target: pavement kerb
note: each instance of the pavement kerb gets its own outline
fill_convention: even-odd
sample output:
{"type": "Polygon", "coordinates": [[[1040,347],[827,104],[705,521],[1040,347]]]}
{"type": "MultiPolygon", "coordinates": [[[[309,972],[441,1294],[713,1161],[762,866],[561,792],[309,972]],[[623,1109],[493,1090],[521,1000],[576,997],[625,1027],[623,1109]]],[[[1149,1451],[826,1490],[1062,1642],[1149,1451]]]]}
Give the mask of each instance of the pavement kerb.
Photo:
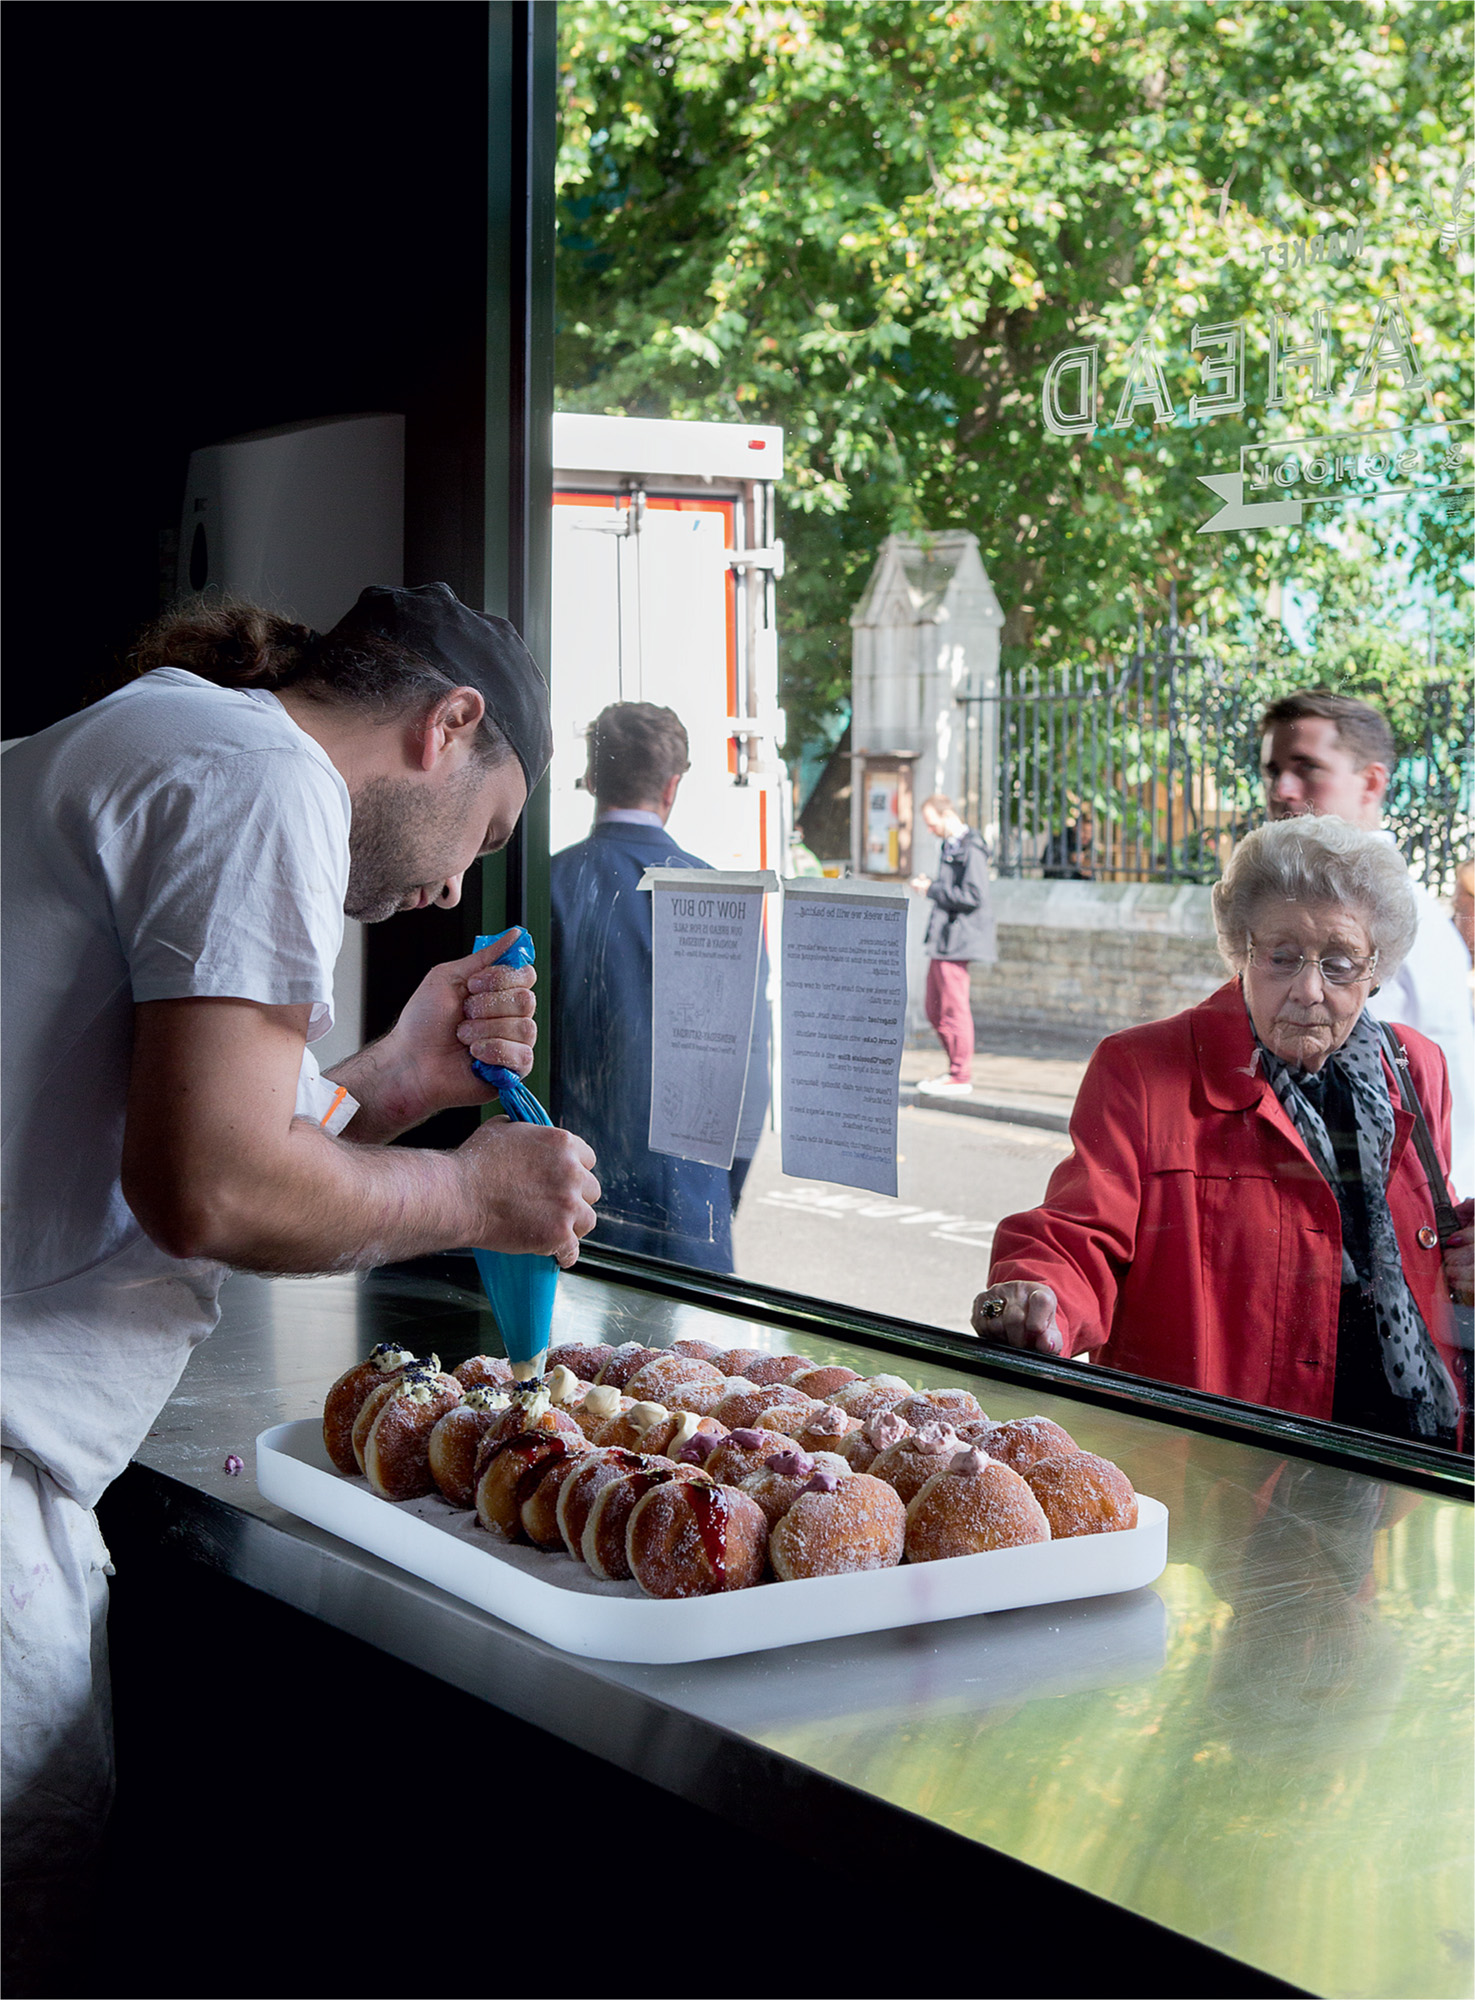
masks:
{"type": "Polygon", "coordinates": [[[1026,1104],[1010,1103],[1001,1099],[935,1097],[904,1084],[899,1087],[902,1108],[917,1107],[978,1119],[1025,1125],[1065,1133],[1069,1131],[1069,1114],[1026,1104]]]}

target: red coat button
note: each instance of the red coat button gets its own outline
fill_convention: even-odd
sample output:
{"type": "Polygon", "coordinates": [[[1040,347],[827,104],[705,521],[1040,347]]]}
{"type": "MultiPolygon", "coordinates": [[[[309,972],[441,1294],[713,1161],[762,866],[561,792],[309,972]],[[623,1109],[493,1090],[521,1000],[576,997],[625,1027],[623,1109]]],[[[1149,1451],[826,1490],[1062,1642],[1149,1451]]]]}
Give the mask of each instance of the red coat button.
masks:
{"type": "Polygon", "coordinates": [[[1418,1230],[1417,1239],[1420,1245],[1427,1250],[1431,1250],[1437,1247],[1439,1238],[1436,1229],[1428,1225],[1424,1225],[1418,1230]]]}

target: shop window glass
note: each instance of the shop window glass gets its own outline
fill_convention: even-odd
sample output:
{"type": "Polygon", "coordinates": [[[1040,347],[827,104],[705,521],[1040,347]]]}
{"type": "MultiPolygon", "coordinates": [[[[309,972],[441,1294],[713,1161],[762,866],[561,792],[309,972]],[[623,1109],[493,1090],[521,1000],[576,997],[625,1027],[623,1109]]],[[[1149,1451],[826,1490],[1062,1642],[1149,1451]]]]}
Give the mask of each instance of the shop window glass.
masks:
{"type": "MultiPolygon", "coordinates": [[[[608,1190],[596,1241],[965,1332],[1004,1217],[1035,1208],[1072,1146],[1064,1124],[1103,1036],[1182,1011],[1223,985],[1208,896],[1233,850],[1266,816],[1260,716],[1278,697],[1319,684],[1378,707],[1397,743],[1382,818],[1444,925],[1472,837],[1468,682],[1475,399],[1467,337],[1474,213],[1465,12],[1402,0],[1364,9],[870,4],[706,7],[569,0],[561,7],[551,846],[555,931],[554,1110],[594,1142],[608,1190]],[[650,864],[899,885],[909,899],[907,1044],[900,1063],[896,1193],[783,1172],[781,900],[771,896],[731,1165],[652,1150],[650,864]],[[965,926],[939,974],[923,940],[937,898],[910,884],[961,876],[959,823],[982,836],[991,919],[965,926]],[[590,766],[589,730],[603,716],[608,738],[590,766]]],[[[1232,1369],[1228,1392],[1295,1408],[1295,1391],[1232,1369]]],[[[1179,1218],[1212,1234],[1236,1169],[1179,1218]]],[[[1207,1273],[1209,1289],[1248,1284],[1244,1270],[1207,1273]]]]}

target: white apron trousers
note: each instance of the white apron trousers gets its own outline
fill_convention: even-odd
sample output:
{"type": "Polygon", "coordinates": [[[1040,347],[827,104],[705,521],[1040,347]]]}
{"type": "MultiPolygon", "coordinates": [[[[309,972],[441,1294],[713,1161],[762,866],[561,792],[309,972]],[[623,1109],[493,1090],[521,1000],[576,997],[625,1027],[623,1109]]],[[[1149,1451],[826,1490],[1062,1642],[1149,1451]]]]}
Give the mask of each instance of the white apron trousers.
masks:
{"type": "Polygon", "coordinates": [[[0,1595],[3,1605],[3,1683],[0,1687],[0,1807],[4,1810],[0,1864],[13,1917],[35,1892],[44,1896],[89,1869],[111,1806],[114,1781],[113,1737],[106,1634],[109,1557],[95,1515],[72,1499],[30,1459],[7,1450],[0,1454],[0,1595]]]}

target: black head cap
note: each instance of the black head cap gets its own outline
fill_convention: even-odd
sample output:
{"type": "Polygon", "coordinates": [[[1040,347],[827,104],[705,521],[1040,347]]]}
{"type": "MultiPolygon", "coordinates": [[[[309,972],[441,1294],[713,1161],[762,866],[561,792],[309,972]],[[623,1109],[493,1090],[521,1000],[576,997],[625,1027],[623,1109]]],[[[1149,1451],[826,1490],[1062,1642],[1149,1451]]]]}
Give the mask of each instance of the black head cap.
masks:
{"type": "Polygon", "coordinates": [[[413,587],[370,586],[326,637],[351,642],[370,635],[412,651],[458,684],[476,688],[486,703],[489,718],[505,736],[523,769],[530,794],[549,764],[553,750],[548,687],[533,658],[510,621],[473,610],[461,602],[445,582],[413,587]]]}

